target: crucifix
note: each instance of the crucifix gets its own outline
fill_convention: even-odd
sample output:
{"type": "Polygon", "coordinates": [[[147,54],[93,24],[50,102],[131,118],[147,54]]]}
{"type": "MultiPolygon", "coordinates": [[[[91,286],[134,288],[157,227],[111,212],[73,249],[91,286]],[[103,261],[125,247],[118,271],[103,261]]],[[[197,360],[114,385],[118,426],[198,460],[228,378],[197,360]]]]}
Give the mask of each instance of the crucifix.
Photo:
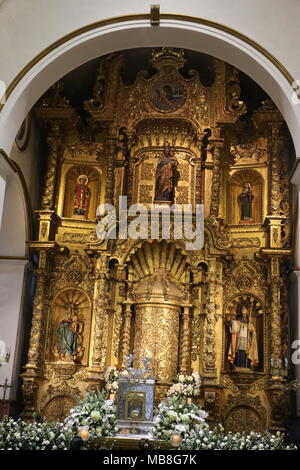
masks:
{"type": "Polygon", "coordinates": [[[3,391],[3,395],[2,400],[5,401],[6,396],[6,392],[10,387],[11,389],[11,385],[8,385],[8,380],[6,377],[4,384],[0,385],[0,389],[1,388],[5,389],[3,391]]]}

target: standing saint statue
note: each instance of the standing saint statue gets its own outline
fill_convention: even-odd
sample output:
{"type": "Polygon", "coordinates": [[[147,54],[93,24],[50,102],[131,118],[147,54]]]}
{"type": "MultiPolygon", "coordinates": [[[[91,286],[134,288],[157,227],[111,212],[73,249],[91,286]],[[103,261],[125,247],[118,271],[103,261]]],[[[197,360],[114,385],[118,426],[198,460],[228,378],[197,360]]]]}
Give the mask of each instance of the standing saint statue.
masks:
{"type": "Polygon", "coordinates": [[[246,306],[242,306],[240,315],[230,321],[229,327],[230,335],[230,344],[228,354],[228,361],[237,367],[246,368],[251,368],[258,365],[258,351],[255,327],[249,318],[248,309],[246,306]]]}
{"type": "Polygon", "coordinates": [[[254,196],[252,192],[251,191],[251,187],[250,183],[244,183],[243,186],[243,190],[238,197],[239,202],[241,207],[241,221],[251,221],[252,219],[252,202],[254,198],[254,196]]]}
{"type": "Polygon", "coordinates": [[[86,219],[88,218],[88,214],[90,195],[90,191],[87,185],[88,183],[88,177],[85,175],[81,175],[77,177],[77,182],[74,193],[74,201],[73,216],[82,218],[86,219]]]}
{"type": "Polygon", "coordinates": [[[67,308],[66,316],[60,321],[56,330],[56,338],[55,351],[58,356],[60,360],[68,360],[75,361],[79,352],[79,336],[82,332],[83,326],[83,322],[79,320],[78,315],[78,306],[72,302],[67,308]]]}
{"type": "Polygon", "coordinates": [[[169,143],[167,142],[164,147],[164,156],[160,159],[156,169],[156,175],[155,198],[156,201],[174,201],[174,177],[178,162],[171,147],[169,143]]]}

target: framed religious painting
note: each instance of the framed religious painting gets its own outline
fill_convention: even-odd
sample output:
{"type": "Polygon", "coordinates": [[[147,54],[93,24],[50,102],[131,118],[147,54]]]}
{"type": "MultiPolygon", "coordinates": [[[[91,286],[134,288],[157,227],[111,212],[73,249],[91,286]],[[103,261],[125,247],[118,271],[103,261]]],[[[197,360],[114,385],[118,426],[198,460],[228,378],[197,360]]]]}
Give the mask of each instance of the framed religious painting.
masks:
{"type": "Polygon", "coordinates": [[[146,397],[145,392],[130,391],[126,393],[125,406],[125,419],[141,420],[145,419],[145,409],[146,397]]]}
{"type": "Polygon", "coordinates": [[[175,111],[181,107],[182,107],[186,100],[186,90],[184,86],[178,81],[170,79],[164,79],[160,81],[155,83],[150,90],[149,95],[149,101],[151,105],[155,109],[160,112],[167,113],[175,111]]]}

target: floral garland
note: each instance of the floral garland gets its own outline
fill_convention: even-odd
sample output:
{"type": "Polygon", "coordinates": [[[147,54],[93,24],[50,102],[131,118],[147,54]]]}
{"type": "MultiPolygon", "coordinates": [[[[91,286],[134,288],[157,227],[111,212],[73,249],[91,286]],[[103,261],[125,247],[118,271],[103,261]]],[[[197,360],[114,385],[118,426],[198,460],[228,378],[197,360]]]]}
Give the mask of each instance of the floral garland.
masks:
{"type": "Polygon", "coordinates": [[[106,436],[114,436],[116,432],[116,409],[111,400],[107,400],[105,390],[100,390],[102,391],[89,392],[81,399],[76,407],[70,410],[70,416],[65,419],[65,424],[70,427],[74,432],[78,432],[78,428],[83,427],[87,427],[91,438],[106,436]]]}
{"type": "Polygon", "coordinates": [[[110,367],[107,368],[104,374],[104,378],[106,382],[105,388],[109,394],[117,392],[119,384],[118,383],[119,376],[119,372],[116,367],[110,367]]]}
{"type": "Polygon", "coordinates": [[[168,396],[172,396],[174,395],[184,397],[199,396],[200,394],[201,379],[199,374],[196,372],[194,372],[189,375],[177,374],[174,380],[174,384],[171,387],[168,392],[168,396]]]}

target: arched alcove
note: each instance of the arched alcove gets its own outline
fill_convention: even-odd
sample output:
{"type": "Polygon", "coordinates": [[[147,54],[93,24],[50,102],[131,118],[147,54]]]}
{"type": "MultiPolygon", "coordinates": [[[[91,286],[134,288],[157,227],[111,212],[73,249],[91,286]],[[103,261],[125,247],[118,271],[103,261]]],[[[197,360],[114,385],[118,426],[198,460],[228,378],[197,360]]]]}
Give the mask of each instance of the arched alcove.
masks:
{"type": "Polygon", "coordinates": [[[96,210],[99,203],[101,182],[100,180],[101,176],[98,170],[90,166],[82,165],[77,165],[70,168],[66,174],[64,184],[63,217],[70,218],[81,218],[90,220],[94,220],[96,216],[96,210]],[[87,211],[85,215],[78,215],[75,213],[76,199],[75,195],[76,189],[81,179],[85,181],[86,190],[88,195],[87,200],[87,211]]]}
{"type": "Polygon", "coordinates": [[[227,222],[234,225],[246,223],[259,224],[263,222],[264,210],[263,204],[264,198],[264,183],[262,175],[258,171],[251,169],[243,169],[235,172],[229,179],[227,189],[227,222]],[[242,220],[242,213],[240,197],[245,185],[249,186],[252,197],[251,206],[251,220],[246,221],[242,220]]]}

